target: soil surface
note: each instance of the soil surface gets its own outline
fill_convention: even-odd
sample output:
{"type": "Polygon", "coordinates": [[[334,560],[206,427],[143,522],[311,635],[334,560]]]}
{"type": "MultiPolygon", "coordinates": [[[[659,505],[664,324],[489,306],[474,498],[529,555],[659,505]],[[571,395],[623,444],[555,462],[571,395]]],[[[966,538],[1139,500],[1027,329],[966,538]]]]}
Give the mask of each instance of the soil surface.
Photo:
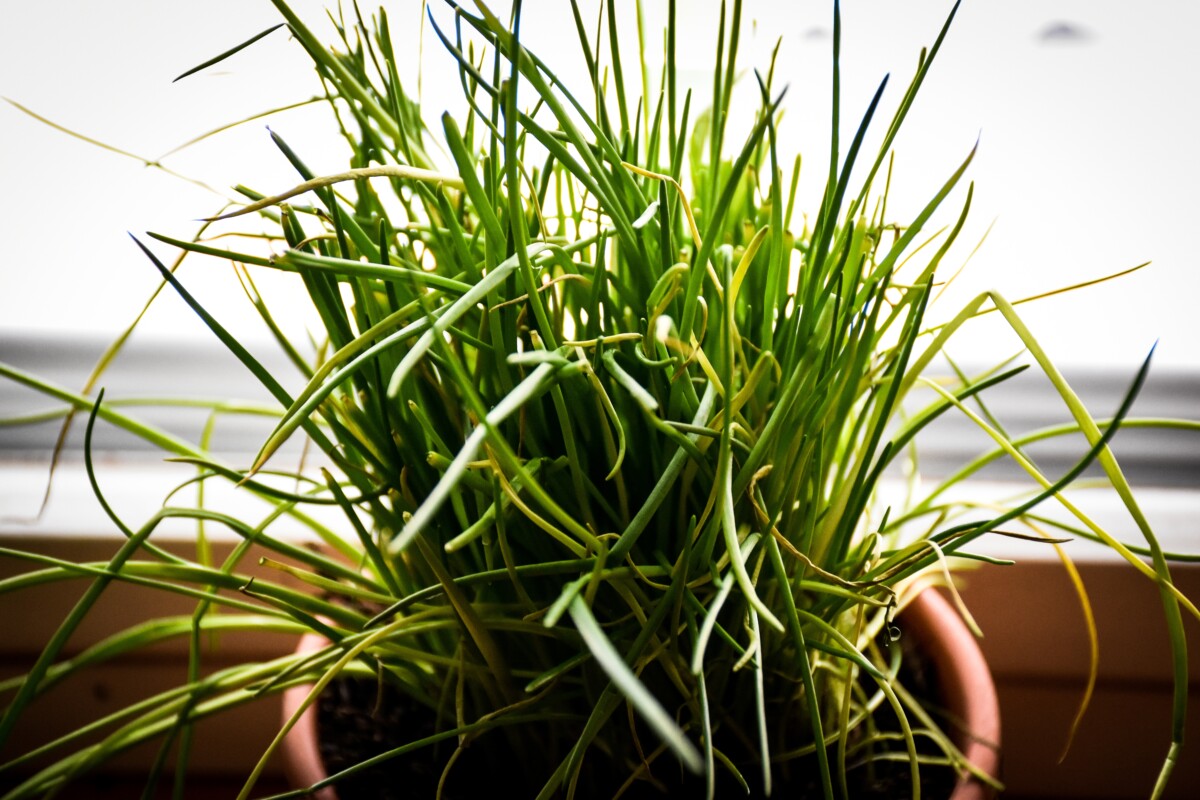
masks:
{"type": "MultiPolygon", "coordinates": [[[[322,756],[331,775],[373,756],[434,733],[432,714],[388,686],[380,696],[378,685],[371,681],[345,679],[332,683],[320,700],[319,717],[322,756]]],[[[446,800],[467,800],[480,797],[534,798],[546,777],[529,773],[502,734],[490,733],[462,751],[448,774],[442,796],[446,800]]],[[[338,782],[340,800],[423,800],[435,797],[446,763],[456,749],[456,738],[391,760],[338,782]]],[[[851,798],[899,800],[911,797],[908,762],[879,762],[849,771],[851,798]]],[[[659,785],[642,780],[621,796],[627,800],[705,797],[704,780],[686,775],[664,761],[653,770],[659,785]]],[[[794,768],[789,775],[775,776],[774,797],[822,797],[819,777],[801,774],[794,768]]],[[[922,797],[948,798],[957,777],[950,768],[925,766],[921,769],[922,797]]],[[[611,797],[616,787],[604,788],[615,776],[591,774],[580,780],[578,798],[585,800],[595,797],[611,797]]],[[[918,696],[931,697],[935,678],[925,665],[906,669],[905,685],[918,696]]],[[[721,769],[716,798],[747,798],[745,791],[721,769]]],[[[749,773],[753,798],[764,797],[758,776],[749,773]]],[[[597,759],[587,759],[584,766],[595,766],[597,759]]],[[[906,666],[917,660],[905,657],[906,666]]]]}

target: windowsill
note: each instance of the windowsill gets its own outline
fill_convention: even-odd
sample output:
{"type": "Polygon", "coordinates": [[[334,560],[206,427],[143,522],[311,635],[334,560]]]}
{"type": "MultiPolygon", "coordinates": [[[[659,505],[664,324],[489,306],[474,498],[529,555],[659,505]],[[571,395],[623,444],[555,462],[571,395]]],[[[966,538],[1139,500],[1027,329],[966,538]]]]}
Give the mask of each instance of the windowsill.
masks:
{"type": "MultiPolygon", "coordinates": [[[[39,511],[49,478],[49,457],[0,463],[0,537],[41,537],[112,540],[120,536],[115,525],[107,518],[92,490],[84,464],[73,458],[66,458],[55,467],[49,502],[39,516],[39,511]]],[[[96,466],[96,478],[106,500],[125,525],[137,529],[162,507],[169,492],[196,476],[195,466],[147,458],[146,454],[125,455],[105,454],[96,466]]],[[[248,491],[233,488],[227,481],[219,480],[206,482],[206,506],[256,524],[272,507],[248,491]]],[[[155,541],[188,542],[195,538],[196,522],[188,519],[168,518],[154,534],[155,541]]],[[[317,542],[317,537],[305,527],[284,516],[271,526],[272,534],[303,542],[317,542]]],[[[238,535],[219,525],[209,524],[205,535],[214,542],[238,542],[238,535]]],[[[304,513],[322,520],[338,521],[341,512],[325,507],[307,507],[304,513]]],[[[180,491],[170,505],[186,507],[196,502],[195,484],[180,491]]]]}
{"type": "MultiPolygon", "coordinates": [[[[49,457],[0,461],[0,536],[110,538],[117,534],[93,494],[83,463],[73,458],[64,459],[55,468],[50,498],[42,515],[37,515],[49,477],[49,457]]],[[[136,527],[154,514],[170,491],[195,475],[195,467],[152,459],[143,454],[106,454],[96,466],[97,479],[106,499],[125,523],[136,527]]],[[[1188,553],[1197,551],[1200,540],[1200,489],[1137,486],[1134,493],[1164,552],[1188,553]]],[[[1097,524],[1126,544],[1145,545],[1131,517],[1114,492],[1101,489],[1068,489],[1067,496],[1097,524]]],[[[1052,548],[1037,542],[991,534],[969,549],[999,558],[1021,561],[1057,561],[1052,548]]],[[[247,491],[233,489],[225,481],[209,482],[207,505],[252,522],[270,508],[247,491]]],[[[968,493],[975,501],[1003,501],[1031,491],[1033,482],[985,481],[971,480],[966,491],[949,491],[947,500],[968,493]]],[[[1119,562],[1122,557],[1107,547],[1078,537],[1065,546],[1067,555],[1079,562],[1119,562]]],[[[166,520],[155,538],[188,541],[194,536],[195,523],[185,519],[166,520]]],[[[283,517],[272,529],[275,534],[316,542],[313,533],[283,517]]],[[[1080,527],[1070,514],[1054,501],[1047,501],[1038,513],[1080,527]]],[[[218,541],[237,541],[237,535],[216,525],[208,535],[218,541]]],[[[307,508],[306,513],[337,523],[340,518],[338,511],[307,508]]],[[[896,482],[884,486],[884,496],[899,498],[905,487],[896,482]]],[[[195,489],[184,489],[173,505],[185,505],[195,500],[195,489]]],[[[924,492],[936,484],[926,481],[924,492]]],[[[1049,528],[1051,535],[1062,535],[1049,528]]]]}

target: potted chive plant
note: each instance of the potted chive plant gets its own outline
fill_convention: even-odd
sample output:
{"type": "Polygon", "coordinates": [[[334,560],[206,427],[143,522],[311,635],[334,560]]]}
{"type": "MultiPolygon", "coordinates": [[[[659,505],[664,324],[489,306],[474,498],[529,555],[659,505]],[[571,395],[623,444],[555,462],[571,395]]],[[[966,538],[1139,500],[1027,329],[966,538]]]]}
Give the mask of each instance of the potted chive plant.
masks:
{"type": "MultiPolygon", "coordinates": [[[[168,507],[140,527],[116,520],[128,539],[107,565],[48,563],[35,579],[0,582],[0,590],[87,576],[88,591],[23,677],[6,683],[0,741],[10,736],[33,701],[66,675],[147,639],[132,630],[83,658],[63,660],[63,645],[112,581],[133,581],[198,598],[195,615],[179,636],[263,625],[320,635],[320,644],[282,659],[193,674],[185,684],[100,721],[98,745],[70,735],[38,750],[50,763],[22,773],[33,753],[0,767],[19,778],[5,798],[51,795],[105,759],[148,741],[164,742],[147,793],[204,716],[306,686],[241,793],[250,797],[268,759],[321,694],[367,694],[365,717],[400,718],[398,743],[285,796],[333,786],[356,798],[370,766],[430,797],[471,791],[473,777],[533,797],[795,792],[858,797],[878,778],[886,796],[921,794],[922,776],[946,767],[950,783],[993,789],[997,780],[966,754],[935,690],[919,698],[902,612],[926,585],[944,584],[982,535],[1007,535],[1094,462],[1140,521],[1136,503],[1109,450],[1149,365],[1135,372],[1125,401],[1102,426],[1081,404],[1007,299],[989,292],[934,328],[927,321],[939,270],[969,210],[968,151],[913,219],[888,219],[889,153],[955,15],[934,36],[890,121],[875,120],[882,84],[850,142],[839,142],[839,11],[834,3],[832,146],[819,207],[795,214],[799,161],[776,146],[784,82],[768,62],[738,79],[739,1],[722,14],[711,98],[681,93],[675,68],[677,4],[669,1],[663,74],[634,73],[592,33],[597,22],[570,5],[591,83],[565,86],[521,33],[521,3],[503,20],[482,3],[431,9],[431,30],[460,76],[467,111],[428,120],[405,89],[395,53],[414,45],[384,12],[333,16],[338,39],[329,46],[282,0],[274,0],[289,33],[314,61],[334,123],[352,147],[351,163],[338,174],[314,174],[280,136],[271,136],[298,174],[294,187],[239,188],[242,201],[208,221],[195,240],[138,237],[148,261],[278,401],[278,422],[251,464],[224,464],[203,447],[162,436],[100,396],[76,395],[3,365],[3,374],[54,396],[88,418],[127,428],[196,467],[195,483],[227,482],[272,504],[269,515],[248,520],[212,507],[168,507]],[[253,306],[307,381],[297,393],[256,359],[162,262],[167,252],[290,273],[304,286],[323,326],[313,348],[284,334],[263,301],[253,306]],[[880,485],[909,459],[924,427],[942,414],[966,414],[1031,475],[1032,494],[1000,510],[880,502],[880,485]],[[1067,474],[1043,475],[1011,438],[968,403],[1028,367],[1052,382],[1087,441],[1067,474]],[[929,377],[958,330],[980,313],[1000,312],[1027,347],[1030,363],[941,380],[929,377]],[[224,564],[164,553],[151,536],[168,516],[218,521],[243,539],[224,564]],[[310,522],[324,546],[309,550],[272,536],[274,520],[318,506],[341,511],[340,527],[310,522]],[[745,138],[733,138],[729,98],[738,90],[759,99],[745,138]],[[249,547],[267,548],[277,578],[245,578],[249,547]],[[301,437],[313,457],[287,464],[279,448],[301,437]],[[267,225],[267,238],[237,235],[249,214],[267,225]],[[947,207],[952,222],[928,243],[930,221],[947,207]],[[875,152],[863,151],[866,130],[887,129],[875,152]]],[[[1181,598],[1146,526],[1153,557],[1146,570],[1163,589],[1165,616],[1179,647],[1181,598]]],[[[597,23],[612,38],[624,11],[606,4],[597,23]]],[[[1164,787],[1180,743],[1174,741],[1155,791],[1164,787]]]]}

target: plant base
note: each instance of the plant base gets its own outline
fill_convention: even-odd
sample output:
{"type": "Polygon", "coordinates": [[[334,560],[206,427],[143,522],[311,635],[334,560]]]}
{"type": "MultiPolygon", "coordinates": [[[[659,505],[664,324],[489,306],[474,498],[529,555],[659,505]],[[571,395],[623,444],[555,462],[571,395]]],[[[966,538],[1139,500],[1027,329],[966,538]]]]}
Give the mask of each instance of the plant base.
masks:
{"type": "MultiPolygon", "coordinates": [[[[937,702],[957,724],[946,726],[969,761],[992,777],[998,775],[1000,726],[998,702],[991,676],[976,641],[949,603],[935,590],[924,590],[899,617],[905,636],[928,663],[930,675],[935,675],[937,702]]],[[[302,716],[284,744],[288,776],[296,787],[310,786],[351,765],[427,734],[413,728],[428,716],[409,712],[413,704],[393,690],[379,698],[376,683],[351,680],[335,681],[322,697],[320,715],[312,708],[302,716]],[[324,729],[332,732],[329,740],[318,734],[324,729]]],[[[451,739],[436,754],[425,750],[388,762],[340,784],[343,797],[370,800],[435,796],[443,767],[456,745],[451,739]]],[[[443,797],[447,800],[476,797],[496,790],[498,780],[488,764],[515,763],[510,752],[501,757],[484,748],[508,747],[500,735],[481,738],[474,748],[467,748],[449,774],[443,797]]],[[[897,799],[909,796],[909,775],[907,763],[888,762],[850,771],[852,797],[897,799]]],[[[950,770],[922,769],[922,796],[949,797],[953,800],[985,800],[995,795],[989,786],[969,776],[957,778],[950,770]]],[[[654,773],[669,790],[641,780],[621,796],[627,800],[646,800],[667,796],[704,796],[704,781],[681,776],[664,761],[654,773]]],[[[505,794],[533,797],[545,780],[516,769],[505,781],[505,794]]],[[[286,720],[307,696],[308,687],[298,687],[287,691],[283,705],[286,720]]],[[[788,785],[787,796],[821,796],[820,785],[810,780],[788,785]],[[803,784],[812,783],[810,792],[803,784]]],[[[330,786],[313,795],[320,800],[338,800],[339,794],[330,786]]],[[[300,648],[315,649],[323,645],[322,639],[306,637],[300,648]]],[[[734,796],[745,796],[739,786],[734,796]]],[[[717,797],[729,795],[718,788],[717,797]]]]}

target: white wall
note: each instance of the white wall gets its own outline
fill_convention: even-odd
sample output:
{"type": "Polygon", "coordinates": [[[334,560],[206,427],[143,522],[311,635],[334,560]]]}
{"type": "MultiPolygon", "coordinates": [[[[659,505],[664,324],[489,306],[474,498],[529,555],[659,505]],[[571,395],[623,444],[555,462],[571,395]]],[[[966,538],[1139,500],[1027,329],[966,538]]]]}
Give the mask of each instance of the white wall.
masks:
{"type": "MultiPolygon", "coordinates": [[[[966,1],[898,148],[891,208],[912,211],[930,196],[980,137],[980,150],[969,174],[977,188],[971,220],[950,262],[957,266],[994,219],[993,233],[942,304],[943,314],[985,288],[996,288],[1012,299],[1154,261],[1150,268],[1114,283],[1026,307],[1029,324],[1060,363],[1133,369],[1157,338],[1159,365],[1200,369],[1200,323],[1192,308],[1200,283],[1191,245],[1200,163],[1193,144],[1200,117],[1200,54],[1188,38],[1200,22],[1200,6],[1182,2],[966,1]],[[1044,38],[1044,32],[1062,22],[1082,32],[1075,38],[1044,38]]],[[[312,95],[316,85],[299,47],[279,31],[216,68],[172,85],[173,76],[271,25],[277,17],[267,0],[194,3],[143,0],[6,2],[0,5],[0,94],[97,140],[151,158],[217,125],[312,95]]],[[[132,318],[158,281],[124,233],[149,229],[184,237],[222,202],[218,196],[48,128],[6,104],[0,106],[0,338],[15,331],[115,332],[132,318]]],[[[826,167],[830,9],[825,2],[769,3],[747,0],[742,63],[764,69],[776,36],[784,37],[779,81],[789,83],[784,150],[800,146],[808,157],[801,190],[811,208],[826,167]]],[[[844,9],[843,63],[845,142],[883,72],[893,72],[887,98],[898,101],[922,43],[931,43],[949,6],[944,0],[851,0],[844,9]]],[[[223,190],[239,181],[269,192],[293,185],[295,178],[257,122],[165,159],[165,165],[223,190]]],[[[567,3],[527,0],[523,37],[563,72],[582,74],[567,3]]],[[[681,0],[680,58],[688,78],[704,88],[713,58],[716,2],[681,0]]],[[[320,172],[343,167],[343,152],[324,124],[323,110],[282,113],[270,122],[320,172]]],[[[225,265],[196,259],[182,274],[189,287],[217,304],[236,331],[259,336],[258,327],[234,322],[244,302],[225,265]]],[[[1019,346],[993,318],[975,324],[956,351],[967,361],[1003,357],[1019,346]]],[[[427,31],[424,95],[431,110],[457,90],[447,58],[427,31]]],[[[181,303],[169,297],[146,319],[146,336],[205,336],[198,321],[180,320],[181,303]]],[[[415,41],[420,3],[390,4],[394,35],[415,41]]],[[[295,287],[260,272],[263,289],[281,297],[295,287]]],[[[628,71],[635,54],[636,32],[632,23],[621,37],[628,71]]],[[[321,21],[318,1],[294,3],[314,24],[321,21]]],[[[647,29],[657,30],[663,11],[646,0],[647,29]]],[[[753,76],[745,74],[746,103],[754,103],[753,76]]]]}

